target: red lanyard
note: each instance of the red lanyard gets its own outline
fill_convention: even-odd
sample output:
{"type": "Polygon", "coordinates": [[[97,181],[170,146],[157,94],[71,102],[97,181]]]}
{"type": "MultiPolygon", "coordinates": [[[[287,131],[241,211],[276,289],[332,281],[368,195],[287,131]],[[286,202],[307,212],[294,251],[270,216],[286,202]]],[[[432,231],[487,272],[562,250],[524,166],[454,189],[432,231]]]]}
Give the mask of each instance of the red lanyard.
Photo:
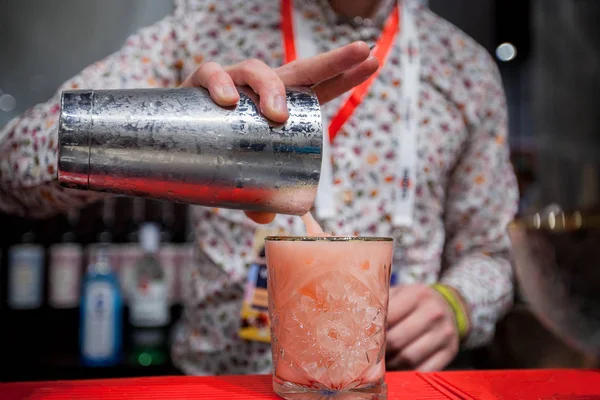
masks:
{"type": "MultiPolygon", "coordinates": [[[[385,23],[382,33],[377,42],[374,55],[380,61],[380,68],[367,80],[353,89],[350,95],[331,120],[328,130],[330,142],[334,141],[341,128],[352,115],[357,107],[361,104],[368,90],[373,83],[387,59],[390,51],[400,30],[399,22],[400,18],[400,9],[397,3],[385,23]]],[[[284,59],[286,63],[296,60],[297,56],[293,22],[293,0],[281,0],[281,16],[285,55],[284,59]]]]}

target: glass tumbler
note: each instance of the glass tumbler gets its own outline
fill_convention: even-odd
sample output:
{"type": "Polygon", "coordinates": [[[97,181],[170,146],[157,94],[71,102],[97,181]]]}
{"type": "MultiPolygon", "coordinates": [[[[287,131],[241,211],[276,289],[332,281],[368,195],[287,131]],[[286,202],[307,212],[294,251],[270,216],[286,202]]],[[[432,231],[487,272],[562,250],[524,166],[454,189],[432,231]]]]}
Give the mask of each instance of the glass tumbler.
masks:
{"type": "Polygon", "coordinates": [[[371,237],[267,237],[265,246],[268,272],[269,315],[271,323],[274,392],[286,399],[382,399],[387,397],[387,387],[385,383],[385,359],[386,325],[394,239],[371,237]]]}

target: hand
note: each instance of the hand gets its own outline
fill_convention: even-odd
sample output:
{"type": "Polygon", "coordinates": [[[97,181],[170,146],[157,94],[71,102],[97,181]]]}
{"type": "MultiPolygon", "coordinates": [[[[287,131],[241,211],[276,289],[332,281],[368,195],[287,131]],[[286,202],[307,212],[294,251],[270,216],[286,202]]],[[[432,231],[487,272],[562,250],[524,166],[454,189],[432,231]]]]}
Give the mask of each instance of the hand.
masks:
{"type": "Polygon", "coordinates": [[[386,363],[389,369],[413,369],[421,371],[434,371],[443,369],[452,361],[458,352],[459,346],[459,336],[453,312],[444,298],[433,289],[425,285],[415,284],[392,288],[390,294],[388,318],[388,327],[386,350],[386,363]]]}
{"type": "Polygon", "coordinates": [[[365,81],[376,71],[379,65],[378,61],[372,54],[366,42],[356,42],[349,45],[309,58],[292,62],[274,70],[259,60],[253,59],[225,68],[214,62],[203,63],[182,83],[182,87],[203,87],[208,89],[213,100],[221,106],[234,106],[239,100],[239,94],[234,86],[249,86],[259,95],[261,112],[271,120],[282,123],[288,119],[285,86],[309,86],[314,90],[321,104],[326,103],[365,81]]]}
{"type": "MultiPolygon", "coordinates": [[[[363,42],[356,42],[343,47],[311,58],[294,61],[276,69],[272,69],[259,60],[250,60],[225,68],[214,62],[202,63],[181,85],[185,87],[205,87],[215,102],[222,106],[233,106],[239,101],[239,94],[234,85],[249,86],[259,95],[261,112],[273,121],[284,123],[289,116],[287,108],[285,86],[310,86],[315,92],[321,104],[326,103],[365,81],[376,71],[379,65],[378,60],[373,56],[367,44],[363,42]]],[[[249,217],[258,223],[265,224],[271,222],[276,214],[265,213],[245,212],[249,217]]]]}

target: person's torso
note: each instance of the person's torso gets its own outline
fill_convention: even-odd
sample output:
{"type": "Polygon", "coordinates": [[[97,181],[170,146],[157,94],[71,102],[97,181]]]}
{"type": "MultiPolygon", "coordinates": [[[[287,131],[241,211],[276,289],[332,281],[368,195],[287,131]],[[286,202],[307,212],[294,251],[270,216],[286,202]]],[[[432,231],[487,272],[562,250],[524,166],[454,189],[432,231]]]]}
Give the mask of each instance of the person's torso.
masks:
{"type": "MultiPolygon", "coordinates": [[[[397,239],[394,263],[400,283],[434,283],[438,278],[441,270],[445,239],[444,220],[445,189],[469,135],[468,125],[476,120],[475,106],[478,93],[474,93],[465,70],[478,49],[467,36],[426,9],[415,6],[413,12],[420,38],[421,58],[420,114],[417,137],[417,178],[413,228],[401,236],[392,224],[393,190],[400,180],[395,171],[399,113],[399,94],[402,89],[402,66],[398,46],[394,46],[365,98],[342,128],[331,147],[336,211],[335,218],[319,221],[325,230],[335,235],[393,236],[397,239]],[[454,54],[455,50],[462,50],[462,56],[454,54]]],[[[207,362],[193,373],[217,373],[246,371],[257,372],[270,354],[257,344],[241,344],[236,336],[247,265],[257,256],[253,252],[255,225],[241,211],[198,207],[195,211],[196,234],[202,250],[202,260],[189,283],[191,292],[185,302],[187,331],[192,337],[182,346],[182,351],[221,353],[227,348],[232,352],[249,352],[229,357],[230,362],[207,362]],[[260,351],[256,365],[248,365],[249,353],[260,351]],[[239,356],[239,367],[230,361],[239,356]]],[[[182,2],[192,17],[187,18],[194,36],[186,39],[181,71],[183,77],[192,73],[200,62],[208,60],[230,65],[255,57],[274,67],[282,65],[284,53],[279,1],[220,0],[182,2]]],[[[308,20],[320,51],[328,51],[361,38],[374,45],[379,32],[378,28],[355,30],[347,26],[332,26],[327,24],[326,9],[320,1],[296,0],[294,4],[308,20]]],[[[281,228],[291,235],[305,234],[300,218],[279,215],[270,227],[281,228]]],[[[343,96],[323,106],[324,122],[329,120],[339,111],[343,96]]]]}

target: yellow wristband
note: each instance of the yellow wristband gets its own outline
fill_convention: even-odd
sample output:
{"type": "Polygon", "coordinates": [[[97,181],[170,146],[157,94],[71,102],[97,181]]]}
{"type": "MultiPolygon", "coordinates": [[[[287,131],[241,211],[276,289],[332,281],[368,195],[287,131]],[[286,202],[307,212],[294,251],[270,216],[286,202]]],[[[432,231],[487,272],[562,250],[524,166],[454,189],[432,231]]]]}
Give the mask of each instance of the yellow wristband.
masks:
{"type": "Polygon", "coordinates": [[[459,337],[462,341],[466,336],[469,330],[469,320],[464,306],[461,300],[457,296],[451,288],[442,284],[437,283],[430,286],[435,290],[443,297],[450,306],[454,314],[458,332],[459,337]]]}

